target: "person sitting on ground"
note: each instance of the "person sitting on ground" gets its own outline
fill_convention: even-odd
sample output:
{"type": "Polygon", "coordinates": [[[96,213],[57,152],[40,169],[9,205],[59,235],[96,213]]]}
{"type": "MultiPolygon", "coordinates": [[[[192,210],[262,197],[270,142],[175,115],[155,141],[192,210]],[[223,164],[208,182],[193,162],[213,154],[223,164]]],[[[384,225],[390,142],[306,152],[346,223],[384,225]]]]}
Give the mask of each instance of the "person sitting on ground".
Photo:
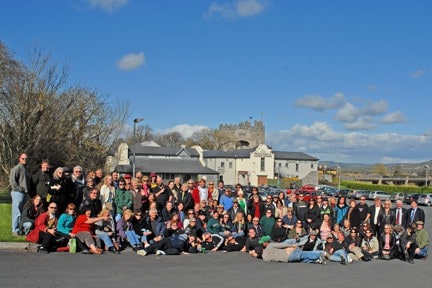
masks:
{"type": "Polygon", "coordinates": [[[35,228],[28,233],[26,237],[26,240],[34,243],[41,244],[38,249],[38,252],[47,253],[55,251],[56,247],[56,232],[57,220],[56,216],[57,204],[54,202],[50,202],[48,205],[48,211],[41,214],[36,218],[35,223],[35,228]]]}
{"type": "Polygon", "coordinates": [[[122,217],[116,222],[116,226],[118,237],[118,241],[124,249],[128,244],[132,247],[133,251],[137,251],[141,249],[141,243],[138,237],[135,233],[133,227],[132,221],[134,214],[132,210],[128,209],[123,211],[122,217]]]}
{"type": "Polygon", "coordinates": [[[65,211],[60,216],[57,223],[57,230],[56,234],[60,236],[63,236],[68,240],[72,238],[75,238],[75,235],[71,232],[74,226],[76,218],[76,205],[73,203],[69,203],[65,211]]]}
{"type": "Polygon", "coordinates": [[[108,220],[101,220],[95,223],[95,234],[101,239],[104,244],[106,250],[111,252],[115,254],[120,254],[118,245],[115,240],[115,226],[114,221],[112,217],[112,211],[107,208],[103,208],[101,212],[99,213],[98,217],[108,217],[108,220]]]}
{"type": "Polygon", "coordinates": [[[273,217],[273,213],[271,209],[267,209],[265,215],[261,217],[260,221],[260,225],[263,229],[264,231],[264,235],[270,236],[274,225],[275,225],[275,218],[273,217]]]}
{"type": "Polygon", "coordinates": [[[372,259],[368,256],[367,256],[362,253],[362,249],[360,248],[362,240],[358,234],[358,230],[356,227],[352,227],[350,231],[349,236],[346,236],[345,241],[345,245],[348,255],[349,262],[361,260],[366,261],[366,262],[371,260],[372,259]]]}
{"type": "Polygon", "coordinates": [[[429,247],[429,237],[428,233],[424,228],[424,222],[420,220],[415,223],[416,225],[416,247],[414,255],[419,258],[422,259],[427,259],[427,255],[429,247]]]}
{"type": "Polygon", "coordinates": [[[148,230],[149,230],[147,234],[147,239],[150,244],[161,241],[164,238],[166,227],[165,223],[162,220],[158,215],[158,212],[156,208],[150,208],[149,213],[146,217],[145,220],[145,225],[148,230]]]}
{"type": "Polygon", "coordinates": [[[219,213],[216,211],[214,211],[214,212],[210,218],[207,223],[207,231],[211,233],[212,234],[223,234],[223,227],[219,219],[219,213]]]}
{"type": "Polygon", "coordinates": [[[105,217],[91,217],[92,212],[91,207],[85,206],[80,210],[80,214],[76,220],[72,232],[78,240],[84,243],[91,253],[96,254],[102,254],[103,250],[100,247],[100,239],[94,236],[94,223],[99,222],[97,221],[103,220],[107,221],[109,217],[103,216],[105,217]]]}
{"type": "Polygon", "coordinates": [[[374,258],[377,259],[379,255],[379,243],[377,239],[373,234],[373,233],[372,229],[368,228],[365,232],[365,236],[362,240],[361,245],[362,253],[370,258],[374,258]]]}
{"type": "Polygon", "coordinates": [[[326,242],[324,246],[324,250],[326,253],[327,258],[331,261],[336,262],[338,262],[344,265],[347,265],[348,260],[347,258],[347,254],[343,245],[344,245],[345,236],[342,232],[338,232],[338,238],[336,241],[331,233],[327,237],[326,242]]]}
{"type": "Polygon", "coordinates": [[[19,229],[20,233],[26,235],[34,228],[34,224],[36,219],[38,216],[46,211],[42,197],[40,195],[36,194],[35,196],[24,204],[23,210],[21,214],[21,218],[19,224],[19,229]]]}
{"type": "Polygon", "coordinates": [[[396,245],[396,240],[394,235],[393,232],[392,226],[389,224],[385,224],[383,233],[382,233],[379,241],[380,243],[380,251],[379,256],[383,259],[389,260],[394,258],[395,251],[396,245]]]}
{"type": "Polygon", "coordinates": [[[416,235],[410,226],[406,229],[400,225],[395,225],[393,228],[396,240],[396,246],[397,248],[395,252],[395,257],[403,261],[406,261],[412,264],[415,262],[413,260],[416,247],[415,245],[416,239],[416,235]]]}
{"type": "Polygon", "coordinates": [[[319,241],[318,240],[318,234],[316,230],[312,230],[309,234],[308,239],[304,245],[303,246],[302,250],[305,251],[313,251],[317,250],[318,244],[321,242],[319,241]]]}
{"type": "Polygon", "coordinates": [[[249,228],[248,233],[248,238],[246,239],[245,244],[241,250],[239,251],[244,252],[251,254],[251,251],[253,251],[259,246],[261,246],[261,244],[259,244],[260,237],[258,237],[255,229],[253,228],[249,228]]]}
{"type": "Polygon", "coordinates": [[[284,242],[287,238],[288,240],[287,230],[284,226],[283,228],[283,223],[281,218],[277,218],[274,226],[271,233],[271,241],[273,242],[278,242],[276,243],[284,242]]]}

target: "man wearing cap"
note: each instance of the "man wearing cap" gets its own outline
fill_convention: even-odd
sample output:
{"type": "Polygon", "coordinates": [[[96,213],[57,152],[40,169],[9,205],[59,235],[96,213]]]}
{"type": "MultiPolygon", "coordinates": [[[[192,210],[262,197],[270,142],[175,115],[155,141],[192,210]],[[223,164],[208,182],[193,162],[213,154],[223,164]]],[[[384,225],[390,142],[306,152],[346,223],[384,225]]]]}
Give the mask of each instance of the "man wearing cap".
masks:
{"type": "Polygon", "coordinates": [[[327,254],[329,260],[334,262],[338,262],[344,265],[347,265],[348,260],[347,259],[347,254],[344,248],[344,243],[345,237],[343,233],[344,232],[339,232],[337,236],[339,238],[336,240],[334,239],[332,233],[327,236],[326,242],[324,246],[324,249],[327,254]]]}
{"type": "Polygon", "coordinates": [[[426,259],[429,247],[429,237],[428,233],[424,228],[424,222],[422,221],[416,221],[416,244],[417,248],[415,250],[415,256],[416,256],[422,259],[426,259]]]}
{"type": "Polygon", "coordinates": [[[239,206],[238,199],[235,198],[231,201],[233,201],[233,206],[229,209],[228,209],[227,213],[230,217],[230,219],[235,219],[236,214],[240,211],[244,212],[242,208],[239,206]]]}
{"type": "Polygon", "coordinates": [[[317,250],[317,247],[319,243],[317,235],[318,234],[316,230],[312,230],[309,235],[308,238],[307,242],[305,243],[303,247],[303,251],[312,251],[317,250]]]}

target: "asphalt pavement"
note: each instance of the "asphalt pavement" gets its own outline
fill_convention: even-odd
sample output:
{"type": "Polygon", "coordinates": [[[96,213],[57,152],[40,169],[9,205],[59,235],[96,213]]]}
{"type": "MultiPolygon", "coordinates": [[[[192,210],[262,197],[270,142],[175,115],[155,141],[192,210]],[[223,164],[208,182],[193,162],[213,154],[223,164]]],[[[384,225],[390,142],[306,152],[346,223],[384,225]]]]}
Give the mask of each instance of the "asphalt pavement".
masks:
{"type": "MultiPolygon", "coordinates": [[[[0,243],[0,263],[1,287],[54,287],[58,285],[76,287],[168,287],[184,288],[201,287],[330,287],[368,287],[377,285],[379,287],[430,287],[429,280],[432,274],[431,258],[424,260],[417,260],[412,264],[398,260],[373,260],[369,262],[356,262],[346,266],[332,262],[327,265],[299,263],[281,263],[265,262],[240,252],[225,253],[221,252],[209,252],[205,254],[196,254],[173,256],[161,256],[151,255],[142,257],[128,249],[118,256],[107,252],[102,255],[71,254],[64,252],[45,254],[36,253],[31,243],[16,243],[8,247],[9,243],[0,243]]],[[[421,207],[426,213],[426,229],[432,237],[432,207],[421,207]]]]}

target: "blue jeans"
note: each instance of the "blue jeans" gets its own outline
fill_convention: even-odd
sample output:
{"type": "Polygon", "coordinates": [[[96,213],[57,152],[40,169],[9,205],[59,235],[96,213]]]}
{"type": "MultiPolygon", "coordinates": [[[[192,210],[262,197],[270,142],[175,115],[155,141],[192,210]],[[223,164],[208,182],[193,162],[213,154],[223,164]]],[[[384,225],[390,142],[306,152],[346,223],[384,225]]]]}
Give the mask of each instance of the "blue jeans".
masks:
{"type": "Polygon", "coordinates": [[[300,250],[297,246],[296,250],[294,250],[288,258],[288,262],[302,262],[307,263],[316,262],[316,260],[318,260],[320,256],[323,252],[321,251],[304,251],[300,250]]]}
{"type": "Polygon", "coordinates": [[[335,262],[340,262],[341,260],[341,255],[347,262],[347,254],[345,250],[343,249],[341,249],[336,251],[331,255],[329,256],[329,260],[335,262]]]}
{"type": "Polygon", "coordinates": [[[19,224],[21,217],[21,215],[25,198],[26,198],[26,194],[21,192],[13,191],[11,192],[12,204],[12,233],[18,233],[19,231],[19,224]]]}
{"type": "Polygon", "coordinates": [[[101,232],[95,235],[97,236],[97,237],[104,242],[106,248],[109,248],[114,246],[110,236],[105,232],[101,232]]]}
{"type": "Polygon", "coordinates": [[[421,257],[426,257],[428,252],[429,246],[425,246],[424,248],[420,249],[419,253],[415,254],[421,257]]]}
{"type": "Polygon", "coordinates": [[[140,241],[138,237],[134,231],[125,231],[126,236],[128,241],[132,247],[137,246],[140,244],[140,241]]]}
{"type": "Polygon", "coordinates": [[[31,222],[24,222],[22,225],[22,232],[25,234],[23,235],[27,235],[33,227],[33,223],[31,222]]]}

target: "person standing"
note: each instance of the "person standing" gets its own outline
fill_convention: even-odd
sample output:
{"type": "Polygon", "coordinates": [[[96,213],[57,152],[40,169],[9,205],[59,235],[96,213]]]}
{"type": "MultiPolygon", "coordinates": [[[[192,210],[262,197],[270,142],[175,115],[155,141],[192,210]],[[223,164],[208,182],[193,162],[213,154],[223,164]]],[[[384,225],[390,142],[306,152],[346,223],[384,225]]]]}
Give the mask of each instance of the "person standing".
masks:
{"type": "Polygon", "coordinates": [[[17,236],[19,232],[19,225],[24,202],[28,196],[30,185],[30,177],[26,168],[27,162],[27,154],[21,153],[18,158],[19,163],[11,169],[9,183],[12,189],[11,191],[12,205],[12,235],[17,236]]]}
{"type": "Polygon", "coordinates": [[[49,188],[51,180],[51,177],[49,172],[50,164],[49,166],[49,161],[45,159],[41,161],[41,166],[40,164],[41,169],[39,171],[32,175],[32,188],[33,188],[31,193],[33,198],[37,193],[42,199],[44,204],[47,204],[46,201],[47,196],[50,188],[49,188]]]}

